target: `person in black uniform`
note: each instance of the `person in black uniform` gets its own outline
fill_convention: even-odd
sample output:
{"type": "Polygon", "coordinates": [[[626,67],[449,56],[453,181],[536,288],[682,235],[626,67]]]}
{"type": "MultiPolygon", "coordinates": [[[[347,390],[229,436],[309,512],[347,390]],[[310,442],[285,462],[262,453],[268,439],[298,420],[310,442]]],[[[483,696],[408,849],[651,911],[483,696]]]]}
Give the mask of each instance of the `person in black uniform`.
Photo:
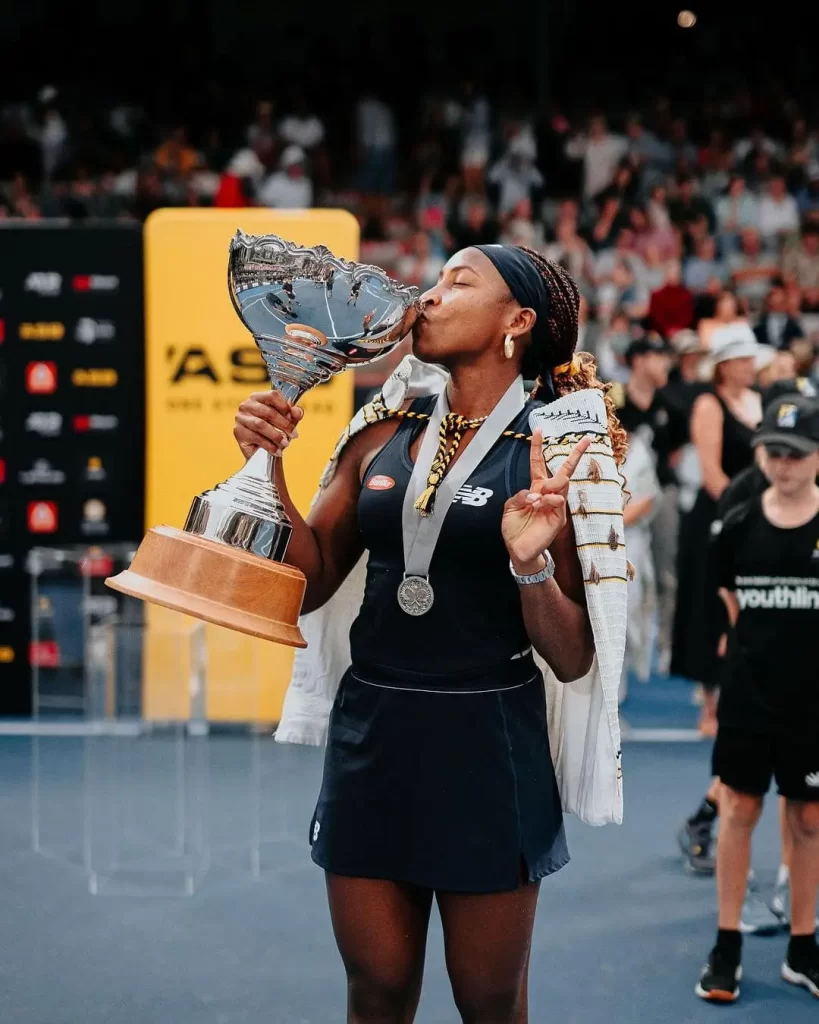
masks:
{"type": "MultiPolygon", "coordinates": [[[[437,284],[421,297],[422,312],[412,331],[414,355],[451,372],[444,399],[417,399],[396,417],[366,426],[343,450],[335,475],[305,521],[292,503],[277,459],[277,484],[294,528],[287,559],[307,575],[306,612],[326,602],[367,549],[369,553],[365,597],[351,632],[352,665],[340,685],[331,715],[322,786],[310,831],[313,860],[325,869],[333,928],[348,978],[348,1022],[412,1022],[419,998],[432,898],[440,909],[453,996],[463,1020],[477,1024],[523,1024],[527,1017],[528,959],[540,879],[568,862],[559,796],[549,750],[544,685],[530,653],[534,646],[562,681],[578,678],[588,670],[594,654],[582,574],[566,509],[567,482],[588,442],[584,439],[555,478],[546,475],[539,433],[524,441],[531,410],[557,394],[600,385],[590,359],[570,363],[577,338],[579,291],[566,271],[528,248],[488,245],[465,249],[449,259],[437,284]],[[424,576],[415,567],[417,542],[436,502],[450,502],[424,576]],[[537,400],[525,398],[521,378],[538,380],[537,400]],[[449,409],[433,432],[440,403],[449,409]],[[460,483],[454,496],[446,490],[449,477],[460,483]]],[[[246,457],[259,447],[279,455],[303,414],[276,392],[265,392],[241,404],[233,431],[246,457]]],[[[624,457],[624,437],[609,406],[615,459],[624,457]]]]}
{"type": "Polygon", "coordinates": [[[719,903],[718,938],[695,990],[701,999],[730,1002],[739,996],[741,949],[740,914],[747,883],[752,837],[772,776],[785,802],[792,836],[790,941],[782,970],[782,977],[819,997],[819,949],[816,944],[816,905],[819,886],[819,689],[816,684],[815,640],[819,619],[819,402],[795,393],[769,405],[753,443],[766,447],[765,471],[772,484],[764,492],[729,511],[715,539],[721,591],[733,627],[718,711],[719,729],[713,755],[713,772],[720,780],[721,828],[718,843],[717,883],[719,903]]]}

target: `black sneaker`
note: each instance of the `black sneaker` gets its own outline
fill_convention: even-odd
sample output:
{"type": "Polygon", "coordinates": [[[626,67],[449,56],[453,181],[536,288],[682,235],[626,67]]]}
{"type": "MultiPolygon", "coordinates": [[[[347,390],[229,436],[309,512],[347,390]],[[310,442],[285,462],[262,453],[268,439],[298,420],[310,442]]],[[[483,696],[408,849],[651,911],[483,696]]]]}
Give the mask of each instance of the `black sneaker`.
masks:
{"type": "Polygon", "coordinates": [[[713,844],[713,823],[705,822],[694,825],[686,821],[678,832],[678,841],[681,851],[686,859],[686,868],[693,873],[704,875],[713,875],[715,868],[715,859],[711,851],[713,844]]]}
{"type": "Polygon", "coordinates": [[[793,962],[789,954],[782,965],[781,971],[783,979],[792,984],[804,987],[815,997],[819,998],[819,949],[807,962],[793,962]]]}
{"type": "Polygon", "coordinates": [[[723,951],[719,947],[715,947],[712,951],[698,983],[695,988],[696,995],[705,1000],[716,1002],[733,1002],[738,999],[740,992],[739,985],[742,975],[742,968],[740,963],[733,957],[723,951]]]}

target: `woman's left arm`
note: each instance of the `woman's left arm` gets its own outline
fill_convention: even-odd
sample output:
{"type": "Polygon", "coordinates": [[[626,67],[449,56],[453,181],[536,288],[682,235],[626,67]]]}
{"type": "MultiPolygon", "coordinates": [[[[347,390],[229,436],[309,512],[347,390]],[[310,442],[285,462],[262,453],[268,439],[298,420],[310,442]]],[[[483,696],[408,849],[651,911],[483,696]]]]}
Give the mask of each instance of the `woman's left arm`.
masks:
{"type": "Polygon", "coordinates": [[[518,575],[534,575],[546,566],[544,552],[548,550],[555,563],[555,574],[545,582],[520,585],[521,599],[525,626],[532,644],[560,681],[568,682],[587,674],[594,656],[594,641],[586,607],[584,582],[567,505],[569,481],[591,439],[583,438],[554,477],[548,475],[543,457],[541,431],[535,431],[530,454],[531,485],[529,490],[520,492],[507,501],[504,511],[502,530],[513,568],[518,575]]]}

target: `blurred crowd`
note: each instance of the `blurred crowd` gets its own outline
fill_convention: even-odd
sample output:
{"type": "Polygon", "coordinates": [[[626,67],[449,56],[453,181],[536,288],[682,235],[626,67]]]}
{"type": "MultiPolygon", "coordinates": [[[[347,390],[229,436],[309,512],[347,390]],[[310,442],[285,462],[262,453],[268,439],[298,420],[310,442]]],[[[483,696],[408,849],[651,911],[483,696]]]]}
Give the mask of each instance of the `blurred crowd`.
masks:
{"type": "Polygon", "coordinates": [[[661,96],[643,110],[582,113],[528,110],[520,103],[497,102],[471,82],[419,96],[416,122],[406,123],[377,91],[360,95],[347,124],[329,132],[319,105],[298,89],[283,100],[259,100],[233,128],[194,129],[183,123],[157,125],[138,106],[122,104],[90,110],[47,86],[29,103],[7,104],[0,113],[0,218],[142,219],[161,206],[306,208],[338,205],[355,211],[362,225],[362,257],[421,287],[433,282],[448,255],[469,243],[499,241],[531,245],[568,266],[583,292],[583,347],[595,352],[602,372],[614,381],[628,378],[625,350],[633,339],[653,331],[668,341],[677,330],[694,329],[705,344],[718,324],[749,321],[762,343],[792,351],[801,373],[814,373],[819,333],[819,134],[799,102],[783,93],[755,96],[742,88],[680,110],[661,96]]]}

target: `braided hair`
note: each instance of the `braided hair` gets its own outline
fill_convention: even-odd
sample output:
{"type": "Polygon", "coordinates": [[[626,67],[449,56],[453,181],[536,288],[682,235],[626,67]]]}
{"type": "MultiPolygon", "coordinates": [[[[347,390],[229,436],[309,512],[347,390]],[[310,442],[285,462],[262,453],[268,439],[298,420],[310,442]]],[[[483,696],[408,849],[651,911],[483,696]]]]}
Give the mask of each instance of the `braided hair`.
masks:
{"type": "Polygon", "coordinates": [[[525,379],[537,381],[531,397],[535,396],[548,377],[552,377],[558,397],[583,389],[593,388],[603,392],[607,413],[609,433],[615,460],[619,465],[624,462],[627,449],[627,436],[616,414],[614,403],[608,393],[611,385],[599,381],[593,356],[586,352],[575,353],[578,335],[580,295],[577,285],[566,269],[535,250],[525,246],[520,246],[542,276],[549,295],[549,314],[546,321],[547,333],[538,332],[547,340],[530,343],[524,355],[522,373],[525,379]],[[557,374],[552,370],[573,361],[574,365],[557,374]]]}

